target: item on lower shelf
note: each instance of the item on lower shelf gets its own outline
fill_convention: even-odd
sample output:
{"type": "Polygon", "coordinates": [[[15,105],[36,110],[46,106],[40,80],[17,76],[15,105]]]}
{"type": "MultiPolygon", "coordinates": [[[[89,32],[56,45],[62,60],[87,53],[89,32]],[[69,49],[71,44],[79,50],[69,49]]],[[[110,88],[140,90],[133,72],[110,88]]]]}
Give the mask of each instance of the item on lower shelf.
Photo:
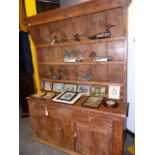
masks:
{"type": "Polygon", "coordinates": [[[52,99],[55,95],[55,93],[53,92],[49,92],[47,93],[41,98],[46,99],[52,99]]]}
{"type": "Polygon", "coordinates": [[[67,91],[76,92],[77,88],[77,85],[75,84],[65,84],[64,87],[64,91],[67,91]]]}
{"type": "Polygon", "coordinates": [[[76,91],[83,95],[88,96],[90,95],[90,86],[86,85],[78,85],[78,90],[76,91]]]}
{"type": "Polygon", "coordinates": [[[110,61],[114,58],[112,57],[108,57],[110,56],[106,57],[96,57],[92,60],[94,61],[99,62],[105,62],[110,61]]]}
{"type": "Polygon", "coordinates": [[[120,97],[120,88],[121,90],[120,86],[112,85],[109,86],[108,94],[108,98],[113,99],[118,99],[119,101],[120,97]]]}
{"type": "Polygon", "coordinates": [[[89,73],[85,74],[87,75],[82,76],[78,76],[76,79],[79,81],[91,81],[92,79],[92,75],[89,73]]]}
{"type": "Polygon", "coordinates": [[[81,62],[85,59],[82,57],[71,57],[67,58],[64,58],[64,62],[81,62]]]}
{"type": "Polygon", "coordinates": [[[52,76],[53,81],[54,80],[58,80],[62,78],[61,75],[57,74],[56,74],[52,76]]]}
{"type": "Polygon", "coordinates": [[[91,89],[91,96],[102,97],[106,96],[105,95],[105,89],[106,91],[105,87],[97,86],[92,86],[91,89]]]}
{"type": "Polygon", "coordinates": [[[42,98],[43,95],[45,95],[45,92],[38,92],[37,94],[31,95],[31,97],[36,98],[42,98]]]}
{"type": "Polygon", "coordinates": [[[83,104],[83,106],[94,108],[98,108],[102,102],[103,100],[103,98],[99,97],[89,97],[83,104]]]}
{"type": "Polygon", "coordinates": [[[109,108],[114,107],[114,108],[118,107],[118,105],[117,101],[110,99],[105,99],[103,103],[104,106],[109,108]]]}
{"type": "Polygon", "coordinates": [[[53,83],[53,91],[56,92],[63,92],[64,90],[64,83],[53,83]]]}
{"type": "Polygon", "coordinates": [[[60,102],[68,104],[74,104],[82,95],[80,93],[68,91],[64,91],[66,92],[63,92],[54,98],[53,101],[60,102]]]}

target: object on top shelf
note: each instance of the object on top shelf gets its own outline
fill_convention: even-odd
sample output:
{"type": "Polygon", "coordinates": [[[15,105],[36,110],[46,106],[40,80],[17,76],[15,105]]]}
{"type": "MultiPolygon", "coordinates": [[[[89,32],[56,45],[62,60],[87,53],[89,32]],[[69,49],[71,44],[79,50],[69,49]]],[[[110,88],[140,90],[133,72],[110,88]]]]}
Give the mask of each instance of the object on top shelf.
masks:
{"type": "Polygon", "coordinates": [[[110,56],[106,57],[97,57],[93,58],[93,61],[100,62],[105,62],[110,61],[114,58],[112,57],[108,57],[110,56]]]}
{"type": "Polygon", "coordinates": [[[111,33],[110,28],[114,27],[116,25],[106,24],[105,26],[106,30],[107,31],[99,34],[98,34],[88,37],[90,39],[99,39],[110,38],[111,37],[111,33]]]}
{"type": "Polygon", "coordinates": [[[59,43],[60,41],[58,37],[56,36],[52,36],[51,46],[52,45],[55,43],[59,43]]]}

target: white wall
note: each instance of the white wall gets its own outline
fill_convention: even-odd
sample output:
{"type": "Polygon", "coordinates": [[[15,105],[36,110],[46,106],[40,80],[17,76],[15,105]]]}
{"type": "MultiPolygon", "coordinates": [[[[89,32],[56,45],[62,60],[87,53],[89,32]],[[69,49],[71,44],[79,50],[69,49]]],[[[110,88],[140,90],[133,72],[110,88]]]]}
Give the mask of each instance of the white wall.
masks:
{"type": "MultiPolygon", "coordinates": [[[[135,69],[134,52],[134,36],[135,38],[134,29],[135,25],[134,24],[134,0],[132,0],[132,2],[130,6],[129,7],[128,25],[128,83],[127,87],[128,97],[127,97],[129,104],[129,111],[127,121],[127,129],[135,133],[135,82],[134,84],[135,76],[135,69]]],[[[85,0],[60,0],[60,5],[63,6],[69,5],[77,2],[87,1],[85,0]]]]}
{"type": "Polygon", "coordinates": [[[134,15],[135,17],[134,10],[134,0],[132,0],[132,2],[130,6],[129,5],[128,20],[128,82],[127,89],[128,95],[127,99],[129,103],[129,111],[127,121],[127,129],[135,133],[135,48],[134,50],[135,44],[134,40],[135,36],[135,31],[134,33],[135,24],[134,15]]]}

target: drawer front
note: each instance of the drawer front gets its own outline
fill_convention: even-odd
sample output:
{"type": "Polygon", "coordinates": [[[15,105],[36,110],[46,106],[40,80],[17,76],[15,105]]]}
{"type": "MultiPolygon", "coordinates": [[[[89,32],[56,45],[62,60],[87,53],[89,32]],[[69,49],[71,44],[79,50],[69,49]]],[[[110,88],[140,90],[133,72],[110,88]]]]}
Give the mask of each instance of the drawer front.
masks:
{"type": "Polygon", "coordinates": [[[72,116],[72,121],[89,124],[89,125],[98,127],[104,129],[102,128],[107,129],[111,129],[112,127],[112,120],[104,118],[102,118],[94,116],[85,115],[80,113],[73,113],[72,116]]]}

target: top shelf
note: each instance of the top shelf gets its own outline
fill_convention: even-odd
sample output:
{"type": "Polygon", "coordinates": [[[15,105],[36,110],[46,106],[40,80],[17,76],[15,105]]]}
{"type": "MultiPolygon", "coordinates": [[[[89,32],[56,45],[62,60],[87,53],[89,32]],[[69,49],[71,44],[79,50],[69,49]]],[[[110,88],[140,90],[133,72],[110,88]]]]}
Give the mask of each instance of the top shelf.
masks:
{"type": "Polygon", "coordinates": [[[29,27],[33,26],[47,23],[54,22],[67,19],[70,18],[76,17],[84,15],[92,14],[97,12],[109,10],[124,7],[128,7],[131,1],[131,0],[96,0],[92,1],[88,1],[75,4],[57,9],[53,10],[38,14],[39,15],[32,16],[26,19],[26,23],[27,27],[29,27]]]}
{"type": "Polygon", "coordinates": [[[116,41],[125,40],[125,37],[117,37],[113,38],[109,38],[103,39],[89,40],[74,41],[68,41],[61,43],[56,43],[52,45],[49,43],[42,44],[38,45],[36,45],[36,48],[40,48],[53,47],[57,47],[66,46],[75,45],[90,44],[101,43],[105,42],[109,42],[116,41]]]}

